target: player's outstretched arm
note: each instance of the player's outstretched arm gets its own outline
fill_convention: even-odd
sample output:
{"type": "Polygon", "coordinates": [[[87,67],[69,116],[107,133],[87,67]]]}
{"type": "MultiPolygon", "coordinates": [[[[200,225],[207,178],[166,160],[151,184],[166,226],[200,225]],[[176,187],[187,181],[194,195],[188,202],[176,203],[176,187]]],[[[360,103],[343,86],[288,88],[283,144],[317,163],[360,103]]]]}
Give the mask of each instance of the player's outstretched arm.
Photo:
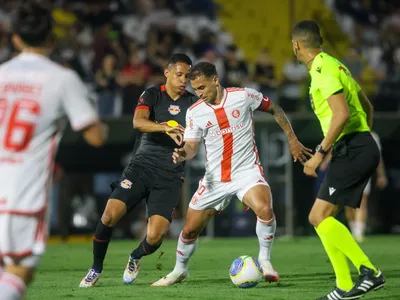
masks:
{"type": "Polygon", "coordinates": [[[134,115],[133,122],[133,127],[137,130],[141,132],[159,132],[178,133],[178,134],[183,132],[182,128],[178,127],[171,127],[167,125],[162,125],[150,120],[150,113],[148,110],[144,109],[138,109],[140,110],[136,110],[134,115]]]}
{"type": "Polygon", "coordinates": [[[83,130],[83,136],[86,142],[91,145],[95,147],[99,147],[103,145],[106,141],[108,137],[108,126],[101,122],[99,121],[89,126],[83,130]]]}
{"type": "Polygon", "coordinates": [[[299,160],[303,165],[307,159],[307,156],[310,157],[312,156],[312,150],[305,147],[298,141],[297,137],[294,132],[290,122],[282,108],[278,105],[274,103],[270,103],[267,112],[273,115],[275,120],[283,130],[288,139],[289,144],[291,152],[295,162],[299,160]]]}
{"type": "Polygon", "coordinates": [[[184,146],[183,148],[176,148],[173,153],[172,158],[174,163],[176,164],[184,161],[193,159],[196,155],[198,151],[200,144],[200,142],[194,141],[187,141],[184,146]]]}

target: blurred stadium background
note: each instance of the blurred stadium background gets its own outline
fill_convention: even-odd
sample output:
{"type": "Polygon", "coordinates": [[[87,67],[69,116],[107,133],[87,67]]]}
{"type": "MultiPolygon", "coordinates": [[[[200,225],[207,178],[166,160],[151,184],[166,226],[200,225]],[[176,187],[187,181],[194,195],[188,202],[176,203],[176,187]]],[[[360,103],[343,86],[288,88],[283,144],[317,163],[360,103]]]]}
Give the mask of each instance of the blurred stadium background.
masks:
{"type": "MultiPolygon", "coordinates": [[[[309,106],[308,93],[308,73],[304,66],[297,64],[293,57],[290,35],[292,25],[302,19],[314,19],[321,25],[324,42],[324,50],[342,60],[349,68],[375,105],[376,111],[374,130],[380,135],[389,184],[383,191],[373,188],[369,208],[370,219],[368,231],[372,234],[400,234],[400,6],[398,1],[349,0],[130,0],[88,1],[54,0],[53,16],[58,44],[51,58],[77,72],[89,88],[101,115],[110,127],[110,140],[100,151],[87,146],[79,135],[66,130],[58,154],[51,200],[51,234],[53,239],[67,240],[73,237],[91,235],[106,203],[110,191],[109,184],[119,176],[130,156],[136,134],[132,127],[133,110],[140,95],[146,87],[164,82],[163,69],[170,53],[181,52],[188,54],[194,62],[207,61],[214,63],[225,86],[246,86],[258,89],[280,104],[287,112],[300,139],[307,147],[314,148],[321,139],[320,127],[309,106]]],[[[259,113],[256,117],[256,137],[266,176],[272,187],[279,234],[289,236],[314,234],[313,228],[308,224],[307,215],[315,197],[316,181],[303,175],[301,165],[293,163],[287,148],[285,138],[270,117],[259,113]]],[[[251,212],[244,212],[240,202],[234,200],[229,207],[211,223],[204,234],[211,236],[254,236],[255,215],[251,212]]],[[[185,210],[204,170],[204,152],[189,164],[180,208],[171,227],[170,236],[174,239],[180,231],[185,210]]],[[[0,61],[4,61],[16,54],[10,43],[10,15],[20,0],[1,0],[0,5],[0,61]]],[[[124,239],[141,238],[146,231],[145,205],[142,205],[121,221],[114,237],[124,239]]]]}

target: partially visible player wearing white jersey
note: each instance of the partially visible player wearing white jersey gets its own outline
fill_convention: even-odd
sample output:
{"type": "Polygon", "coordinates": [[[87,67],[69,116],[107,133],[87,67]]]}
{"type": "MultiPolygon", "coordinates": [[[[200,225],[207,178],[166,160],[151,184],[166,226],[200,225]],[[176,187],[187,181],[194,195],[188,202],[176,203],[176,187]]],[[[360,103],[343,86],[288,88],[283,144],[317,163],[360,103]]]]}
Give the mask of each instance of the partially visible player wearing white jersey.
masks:
{"type": "Polygon", "coordinates": [[[175,163],[192,159],[197,153],[202,139],[204,138],[207,156],[206,170],[204,178],[200,181],[198,190],[193,196],[187,212],[185,224],[178,241],[176,256],[176,264],[173,271],[153,284],[153,286],[167,286],[185,280],[188,276],[188,263],[196,248],[199,235],[209,221],[218,211],[222,211],[229,203],[235,194],[243,204],[252,209],[257,216],[256,232],[259,240],[259,260],[263,270],[265,281],[270,282],[278,281],[279,277],[278,273],[274,270],[270,261],[270,254],[276,228],[276,223],[272,205],[272,198],[269,186],[263,175],[254,138],[254,132],[252,114],[255,109],[271,113],[288,137],[291,152],[295,161],[300,160],[303,164],[310,155],[311,150],[304,147],[298,140],[284,112],[278,105],[271,103],[269,98],[252,89],[246,88],[224,88],[220,85],[215,66],[209,63],[201,62],[192,68],[189,74],[192,87],[200,98],[187,112],[185,133],[184,138],[186,142],[183,148],[176,149],[173,158],[175,163]]]}
{"type": "Polygon", "coordinates": [[[4,260],[5,270],[0,275],[0,299],[11,300],[22,299],[27,285],[32,280],[34,269],[45,249],[47,230],[47,200],[51,182],[54,153],[60,139],[63,118],[67,116],[74,130],[83,130],[85,139],[94,146],[101,146],[105,139],[105,130],[98,118],[96,110],[91,104],[83,84],[74,72],[56,64],[46,57],[50,50],[52,26],[51,10],[44,6],[43,2],[27,0],[23,2],[16,12],[13,22],[14,30],[13,43],[22,53],[0,66],[0,260],[4,260]]]}

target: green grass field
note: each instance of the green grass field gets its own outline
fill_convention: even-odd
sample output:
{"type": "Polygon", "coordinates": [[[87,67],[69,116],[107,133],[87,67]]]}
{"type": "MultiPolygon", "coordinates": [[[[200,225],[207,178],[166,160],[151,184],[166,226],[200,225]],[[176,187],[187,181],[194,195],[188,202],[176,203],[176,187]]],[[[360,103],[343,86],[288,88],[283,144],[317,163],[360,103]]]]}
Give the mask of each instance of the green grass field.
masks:
{"type": "MultiPolygon", "coordinates": [[[[191,262],[190,269],[191,276],[187,282],[169,287],[149,287],[152,283],[172,270],[175,260],[176,241],[172,240],[166,241],[158,252],[144,259],[139,277],[133,285],[122,284],[122,274],[129,254],[138,241],[115,241],[111,243],[102,276],[95,288],[87,289],[78,288],[79,283],[91,265],[92,253],[91,242],[76,244],[57,244],[49,245],[47,252],[43,259],[35,281],[29,291],[27,299],[92,299],[96,300],[111,299],[226,299],[305,300],[312,300],[329,292],[335,284],[333,272],[322,246],[317,238],[300,238],[290,241],[278,238],[275,242],[273,250],[273,263],[281,278],[279,283],[269,284],[262,282],[257,287],[249,289],[240,289],[233,286],[228,275],[229,266],[234,259],[241,255],[258,256],[258,242],[256,238],[240,239],[221,239],[209,240],[204,238],[200,240],[199,247],[191,262]]],[[[362,246],[378,267],[382,269],[387,279],[387,286],[382,290],[368,294],[364,299],[386,299],[395,300],[400,299],[400,237],[371,237],[362,246]]]]}

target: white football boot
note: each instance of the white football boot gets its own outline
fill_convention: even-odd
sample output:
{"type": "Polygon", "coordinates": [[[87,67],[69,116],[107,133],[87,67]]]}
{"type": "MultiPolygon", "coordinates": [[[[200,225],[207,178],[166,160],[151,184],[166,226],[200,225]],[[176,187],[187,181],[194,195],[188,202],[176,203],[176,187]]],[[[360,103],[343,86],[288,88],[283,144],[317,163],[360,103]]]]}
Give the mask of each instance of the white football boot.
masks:
{"type": "Polygon", "coordinates": [[[175,272],[173,271],[164,277],[153,283],[151,286],[168,286],[185,281],[189,276],[188,272],[186,271],[185,271],[182,273],[175,272]]]}
{"type": "Polygon", "coordinates": [[[126,284],[131,284],[137,277],[139,273],[141,259],[134,259],[130,256],[127,264],[123,274],[123,282],[126,284]]]}
{"type": "Polygon", "coordinates": [[[260,263],[263,271],[264,279],[267,282],[277,282],[279,279],[279,275],[274,269],[270,261],[265,259],[263,260],[259,260],[260,263]]]}

